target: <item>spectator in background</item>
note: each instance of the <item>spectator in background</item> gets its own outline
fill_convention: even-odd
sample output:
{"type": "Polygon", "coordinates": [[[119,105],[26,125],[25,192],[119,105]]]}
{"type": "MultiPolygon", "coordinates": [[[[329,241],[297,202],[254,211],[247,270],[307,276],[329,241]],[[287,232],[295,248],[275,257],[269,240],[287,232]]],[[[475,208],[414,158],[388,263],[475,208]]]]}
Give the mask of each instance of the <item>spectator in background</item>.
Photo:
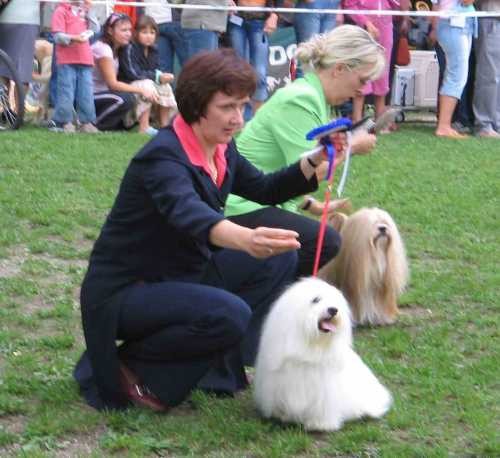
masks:
{"type": "Polygon", "coordinates": [[[180,22],[181,10],[177,8],[170,8],[168,0],[161,0],[160,3],[145,6],[144,10],[145,14],[153,18],[158,25],[159,33],[157,44],[159,55],[159,67],[162,72],[174,73],[174,58],[176,56],[181,68],[186,59],[186,42],[182,30],[180,22]]]}
{"type": "Polygon", "coordinates": [[[99,131],[94,125],[96,117],[93,95],[92,74],[93,58],[89,40],[93,33],[88,20],[88,14],[92,4],[92,0],[87,0],[83,3],[77,0],[73,0],[69,2],[61,2],[56,9],[52,17],[52,31],[56,45],[55,53],[57,64],[57,80],[56,103],[53,116],[54,130],[72,133],[76,131],[73,121],[73,109],[75,105],[79,124],[79,131],[86,133],[95,133],[99,131]]]}
{"type": "MultiPolygon", "coordinates": [[[[385,49],[386,65],[382,74],[377,80],[369,82],[362,90],[362,94],[354,96],[353,101],[353,111],[352,118],[354,122],[361,121],[364,111],[364,100],[366,95],[370,94],[374,94],[375,114],[376,118],[380,117],[386,110],[386,96],[389,91],[389,74],[391,57],[393,45],[393,27],[392,16],[386,15],[365,15],[361,14],[351,15],[351,19],[358,25],[366,29],[369,34],[385,49]]],[[[344,9],[361,10],[365,9],[372,10],[391,10],[400,9],[400,3],[395,0],[344,0],[344,9]]]]}
{"type": "Polygon", "coordinates": [[[435,42],[436,38],[446,57],[446,67],[439,93],[438,123],[435,132],[435,136],[457,139],[467,138],[467,135],[462,134],[452,127],[452,117],[458,101],[461,97],[468,78],[469,68],[469,57],[471,50],[473,33],[475,28],[476,19],[472,17],[464,17],[461,12],[474,11],[473,0],[433,0],[433,9],[449,13],[456,12],[458,14],[447,17],[432,17],[431,22],[430,41],[435,42]]]}
{"type": "MultiPolygon", "coordinates": [[[[121,5],[115,5],[113,8],[113,12],[120,14],[125,14],[130,18],[132,25],[132,27],[135,27],[138,15],[137,7],[135,6],[121,5]]],[[[136,0],[119,0],[123,2],[127,3],[136,2],[136,0]]]]}
{"type": "Polygon", "coordinates": [[[169,83],[173,81],[174,77],[173,73],[164,73],[159,68],[158,52],[155,45],[158,34],[158,27],[154,19],[146,15],[141,15],[137,21],[134,36],[134,42],[123,47],[119,51],[119,72],[118,79],[131,84],[140,88],[146,88],[157,94],[157,103],[145,100],[141,96],[137,96],[136,115],[139,122],[139,132],[154,136],[159,131],[150,125],[151,108],[157,108],[159,113],[159,121],[160,127],[165,127],[176,110],[176,104],[173,92],[169,83]]]}
{"type": "MultiPolygon", "coordinates": [[[[478,136],[490,138],[500,138],[500,90],[499,86],[500,80],[500,17],[483,17],[478,19],[479,23],[478,30],[478,37],[475,42],[476,64],[476,74],[473,101],[473,110],[475,118],[475,131],[478,136]]],[[[500,11],[500,0],[476,0],[479,11],[500,11]]]]}
{"type": "MultiPolygon", "coordinates": [[[[472,132],[474,124],[474,117],[472,105],[472,101],[474,89],[475,73],[475,66],[474,41],[469,57],[468,74],[465,86],[454,110],[452,118],[452,128],[461,134],[469,134],[472,132]]],[[[446,59],[445,54],[441,46],[436,41],[435,45],[435,49],[438,60],[439,68],[439,86],[441,86],[446,68],[446,59]]]]}
{"type": "MultiPolygon", "coordinates": [[[[227,29],[231,46],[241,57],[247,59],[257,73],[257,88],[255,92],[252,96],[252,112],[254,113],[264,102],[268,98],[267,79],[267,72],[269,57],[269,42],[268,35],[272,34],[277,28],[278,17],[277,13],[255,12],[240,11],[229,15],[229,19],[227,29]]],[[[274,6],[265,0],[237,0],[237,6],[251,6],[255,7],[274,6]]]]}
{"type": "Polygon", "coordinates": [[[151,101],[157,101],[157,93],[147,88],[139,87],[117,80],[119,66],[118,53],[121,48],[129,44],[132,36],[132,26],[130,18],[126,14],[112,13],[105,22],[102,29],[102,37],[91,46],[95,63],[93,76],[94,92],[94,97],[97,119],[97,127],[101,130],[110,130],[130,127],[124,117],[134,108],[135,104],[134,94],[138,94],[151,101]]]}
{"type": "MultiPolygon", "coordinates": [[[[314,35],[321,33],[325,33],[333,29],[336,25],[338,19],[343,19],[336,16],[342,16],[328,13],[294,13],[294,27],[297,44],[307,41],[314,35]]],[[[313,9],[336,9],[340,8],[341,0],[299,0],[296,4],[296,8],[313,9]]]]}
{"type": "MultiPolygon", "coordinates": [[[[184,37],[186,41],[186,60],[201,51],[209,51],[217,49],[219,45],[219,36],[226,31],[227,24],[228,12],[220,10],[183,9],[181,16],[181,24],[184,37]]],[[[216,6],[229,6],[234,5],[233,0],[186,0],[184,4],[216,6]]]]}
{"type": "MultiPolygon", "coordinates": [[[[41,36],[51,43],[54,44],[53,36],[51,31],[53,27],[51,23],[53,14],[59,3],[40,3],[41,13],[41,36]]],[[[57,82],[57,67],[55,55],[53,55],[51,66],[51,72],[49,84],[49,106],[54,107],[56,102],[57,82]]]]}
{"type": "MultiPolygon", "coordinates": [[[[12,60],[19,77],[22,82],[26,85],[26,89],[32,78],[34,51],[36,38],[39,36],[40,28],[40,4],[38,0],[11,0],[4,8],[0,15],[0,48],[6,52],[12,60]]],[[[10,73],[8,69],[0,64],[0,77],[10,78],[10,73]]]]}

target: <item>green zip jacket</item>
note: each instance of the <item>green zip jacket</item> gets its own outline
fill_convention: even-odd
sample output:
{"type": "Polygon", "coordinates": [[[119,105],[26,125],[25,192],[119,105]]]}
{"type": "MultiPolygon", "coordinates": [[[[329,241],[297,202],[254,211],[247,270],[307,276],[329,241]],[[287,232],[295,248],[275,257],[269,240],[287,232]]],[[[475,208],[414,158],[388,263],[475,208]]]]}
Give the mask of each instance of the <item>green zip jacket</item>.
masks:
{"type": "MultiPolygon", "coordinates": [[[[299,78],[292,83],[280,89],[258,110],[253,118],[245,127],[237,139],[237,145],[239,152],[243,155],[255,166],[265,172],[275,171],[298,160],[302,153],[316,146],[316,141],[307,141],[305,137],[310,130],[324,124],[330,122],[331,108],[326,101],[321,83],[317,75],[313,73],[307,73],[304,78],[299,78]]],[[[231,194],[227,200],[225,214],[229,216],[247,213],[263,208],[262,205],[231,194]]],[[[296,198],[278,206],[292,212],[298,212],[298,206],[303,198],[296,198]]]]}

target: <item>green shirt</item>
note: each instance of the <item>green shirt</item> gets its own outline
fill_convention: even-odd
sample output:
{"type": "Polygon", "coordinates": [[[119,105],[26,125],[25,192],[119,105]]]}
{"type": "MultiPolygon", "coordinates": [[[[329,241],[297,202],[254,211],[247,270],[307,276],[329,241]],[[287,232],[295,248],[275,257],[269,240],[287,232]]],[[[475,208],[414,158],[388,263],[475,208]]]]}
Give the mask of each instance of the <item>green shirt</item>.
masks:
{"type": "MultiPolygon", "coordinates": [[[[326,102],[321,82],[315,73],[307,73],[304,78],[299,78],[292,83],[280,89],[258,110],[253,118],[245,127],[236,140],[239,152],[258,168],[266,172],[276,171],[299,160],[302,153],[316,146],[317,141],[307,141],[305,137],[310,130],[324,124],[330,122],[331,108],[326,102]]],[[[226,203],[225,216],[237,215],[254,211],[264,207],[235,195],[230,195],[226,203]]],[[[304,200],[300,197],[280,205],[283,209],[293,212],[298,212],[298,205],[304,200]]]]}

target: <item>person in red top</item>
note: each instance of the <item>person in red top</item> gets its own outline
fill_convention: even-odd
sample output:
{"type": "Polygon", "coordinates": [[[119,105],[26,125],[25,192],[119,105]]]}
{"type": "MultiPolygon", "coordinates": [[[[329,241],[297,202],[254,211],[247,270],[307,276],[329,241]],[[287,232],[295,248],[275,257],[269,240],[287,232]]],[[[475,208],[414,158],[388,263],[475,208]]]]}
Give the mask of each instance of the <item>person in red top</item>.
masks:
{"type": "Polygon", "coordinates": [[[52,31],[55,37],[56,47],[55,51],[57,64],[57,94],[53,121],[55,125],[54,130],[70,133],[74,133],[76,129],[73,123],[73,108],[75,104],[79,123],[80,132],[92,133],[99,132],[94,125],[96,119],[93,92],[92,68],[94,64],[89,40],[93,33],[89,28],[89,22],[88,15],[92,2],[91,0],[73,0],[68,2],[62,1],[54,12],[52,19],[52,31]]]}
{"type": "MultiPolygon", "coordinates": [[[[125,14],[130,17],[133,29],[134,28],[135,28],[138,17],[137,12],[137,6],[117,5],[113,8],[113,13],[118,13],[125,14]]],[[[122,2],[131,2],[134,0],[122,0],[122,2]]]]}

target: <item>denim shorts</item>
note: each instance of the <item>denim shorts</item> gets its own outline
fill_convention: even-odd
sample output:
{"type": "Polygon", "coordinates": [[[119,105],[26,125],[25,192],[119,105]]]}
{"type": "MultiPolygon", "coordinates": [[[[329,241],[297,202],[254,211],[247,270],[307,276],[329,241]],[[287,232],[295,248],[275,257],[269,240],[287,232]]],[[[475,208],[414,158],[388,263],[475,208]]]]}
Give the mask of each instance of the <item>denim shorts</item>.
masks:
{"type": "Polygon", "coordinates": [[[446,66],[442,84],[439,93],[443,95],[449,96],[460,99],[468,78],[469,64],[469,56],[471,51],[472,41],[474,30],[474,18],[467,18],[464,27],[458,27],[450,25],[450,19],[443,18],[438,21],[437,34],[437,39],[445,54],[446,58],[446,66]]]}

